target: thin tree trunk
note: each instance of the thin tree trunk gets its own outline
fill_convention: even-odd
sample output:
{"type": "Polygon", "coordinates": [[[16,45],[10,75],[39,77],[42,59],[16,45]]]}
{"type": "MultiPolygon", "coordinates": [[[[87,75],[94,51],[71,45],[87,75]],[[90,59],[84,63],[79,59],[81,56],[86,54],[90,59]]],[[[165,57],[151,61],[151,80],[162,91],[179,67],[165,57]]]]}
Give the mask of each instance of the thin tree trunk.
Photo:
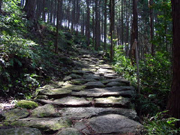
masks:
{"type": "MultiPolygon", "coordinates": [[[[153,14],[153,10],[152,6],[153,4],[153,0],[149,0],[150,16],[150,25],[151,37],[151,41],[153,41],[154,37],[154,21],[153,18],[154,20],[153,14]]],[[[151,53],[154,57],[155,52],[154,48],[154,44],[152,42],[151,47],[151,53]]]]}
{"type": "Polygon", "coordinates": [[[1,10],[2,6],[3,0],[0,0],[0,13],[2,12],[2,8],[1,10]]]}
{"type": "MultiPolygon", "coordinates": [[[[130,52],[131,57],[130,55],[132,62],[132,64],[134,64],[136,55],[135,48],[133,47],[133,43],[136,41],[138,41],[138,22],[137,17],[138,19],[137,8],[137,0],[133,0],[133,22],[132,26],[131,41],[131,54],[130,52]]],[[[138,50],[138,45],[137,48],[138,50]]]]}
{"type": "Polygon", "coordinates": [[[58,53],[58,44],[59,30],[59,15],[60,11],[59,13],[60,9],[60,1],[62,0],[58,0],[57,13],[57,21],[55,22],[57,22],[56,26],[57,24],[56,29],[56,34],[55,47],[55,53],[58,53]]]}
{"type": "Polygon", "coordinates": [[[105,0],[104,10],[105,8],[104,17],[104,50],[107,51],[107,45],[106,47],[107,41],[107,0],[105,0]]]}

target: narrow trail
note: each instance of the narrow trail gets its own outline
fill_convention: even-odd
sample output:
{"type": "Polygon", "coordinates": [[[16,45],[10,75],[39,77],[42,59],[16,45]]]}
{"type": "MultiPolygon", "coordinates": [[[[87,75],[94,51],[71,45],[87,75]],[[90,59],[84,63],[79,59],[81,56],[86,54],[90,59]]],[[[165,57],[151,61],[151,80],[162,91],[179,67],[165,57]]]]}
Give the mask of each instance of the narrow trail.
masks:
{"type": "Polygon", "coordinates": [[[41,105],[35,109],[29,110],[16,108],[16,109],[9,110],[4,113],[7,122],[16,127],[17,128],[0,129],[0,135],[4,135],[10,133],[13,135],[12,131],[18,135],[42,135],[40,134],[48,135],[52,134],[59,135],[140,135],[141,129],[144,127],[139,123],[137,121],[137,115],[134,109],[132,109],[133,105],[131,101],[132,97],[135,96],[135,90],[128,81],[122,78],[117,74],[113,70],[111,66],[105,63],[104,59],[99,59],[93,54],[89,54],[88,50],[81,49],[79,53],[81,54],[78,59],[73,61],[78,65],[77,69],[72,71],[72,73],[65,77],[63,81],[57,82],[53,82],[52,84],[46,85],[38,89],[39,93],[38,92],[36,101],[41,105]],[[13,114],[14,121],[10,120],[12,119],[7,120],[8,116],[13,114]]]}

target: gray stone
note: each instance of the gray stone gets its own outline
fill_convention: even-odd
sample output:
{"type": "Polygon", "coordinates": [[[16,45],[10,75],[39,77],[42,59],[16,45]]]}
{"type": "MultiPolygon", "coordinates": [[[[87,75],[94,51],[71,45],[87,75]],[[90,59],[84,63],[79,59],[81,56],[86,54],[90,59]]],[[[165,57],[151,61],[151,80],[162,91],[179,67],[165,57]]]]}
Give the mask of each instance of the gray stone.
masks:
{"type": "Polygon", "coordinates": [[[66,128],[71,126],[71,121],[67,118],[57,117],[59,118],[31,118],[19,119],[19,120],[12,123],[11,125],[16,126],[18,126],[31,127],[40,129],[44,131],[55,131],[59,130],[63,128],[66,128]]]}
{"type": "Polygon", "coordinates": [[[136,133],[137,129],[142,128],[142,125],[139,123],[135,121],[131,120],[124,116],[116,114],[108,114],[110,115],[105,115],[97,117],[91,118],[89,121],[89,125],[95,133],[99,134],[103,134],[118,133],[136,133]]]}
{"type": "Polygon", "coordinates": [[[118,77],[116,73],[107,73],[109,74],[104,74],[104,77],[108,79],[114,79],[118,77]]]}
{"type": "Polygon", "coordinates": [[[104,65],[99,65],[100,68],[105,69],[112,69],[112,67],[111,66],[107,64],[102,64],[104,65]]]}
{"type": "Polygon", "coordinates": [[[28,110],[23,108],[15,108],[13,109],[4,111],[2,115],[5,117],[5,121],[13,121],[18,120],[18,119],[27,117],[29,114],[28,110]]]}
{"type": "Polygon", "coordinates": [[[85,84],[86,88],[101,88],[105,87],[105,85],[99,81],[95,81],[97,82],[89,82],[85,84]]]}
{"type": "Polygon", "coordinates": [[[60,97],[64,95],[68,95],[73,91],[69,90],[68,90],[64,88],[59,88],[55,89],[47,90],[47,89],[39,91],[40,96],[41,95],[45,95],[53,97],[60,97]]]}
{"type": "Polygon", "coordinates": [[[126,86],[126,84],[121,82],[109,82],[109,83],[105,85],[109,87],[116,86],[126,86]]]}
{"type": "Polygon", "coordinates": [[[65,128],[67,129],[63,129],[56,134],[57,135],[82,135],[82,133],[80,133],[77,129],[73,128],[65,128]]]}
{"type": "Polygon", "coordinates": [[[0,135],[42,135],[40,131],[41,130],[39,130],[35,128],[12,128],[8,129],[0,129],[0,135]]]}
{"type": "Polygon", "coordinates": [[[32,116],[35,117],[40,117],[38,118],[47,117],[51,117],[58,116],[56,110],[53,105],[49,104],[45,104],[47,105],[37,107],[36,109],[32,110],[32,116]]]}
{"type": "Polygon", "coordinates": [[[83,77],[77,74],[70,74],[70,77],[73,79],[78,79],[83,77]]]}
{"type": "Polygon", "coordinates": [[[72,79],[72,77],[71,76],[67,76],[62,80],[64,81],[68,81],[72,79]]]}
{"type": "Polygon", "coordinates": [[[115,71],[113,70],[100,68],[100,70],[99,68],[97,72],[105,74],[106,73],[115,73],[115,71]]]}
{"type": "Polygon", "coordinates": [[[122,96],[131,97],[135,95],[135,93],[134,89],[128,89],[127,87],[123,86],[119,87],[115,87],[101,88],[88,89],[83,91],[77,92],[72,92],[71,95],[76,96],[94,97],[98,97],[111,96],[122,96]]]}
{"type": "Polygon", "coordinates": [[[72,79],[70,83],[75,85],[79,85],[84,84],[88,82],[93,82],[97,80],[91,79],[74,79],[73,81],[72,79]]]}
{"type": "Polygon", "coordinates": [[[97,106],[113,106],[116,107],[114,106],[119,107],[128,107],[130,104],[130,99],[128,98],[120,97],[116,97],[110,96],[112,97],[100,98],[95,98],[94,101],[95,101],[94,105],[97,106]]]}
{"type": "Polygon", "coordinates": [[[81,98],[69,96],[70,97],[67,97],[59,99],[53,101],[53,105],[54,104],[62,106],[90,106],[91,104],[91,102],[86,100],[85,98],[81,98]]]}
{"type": "Polygon", "coordinates": [[[93,117],[99,115],[105,114],[109,114],[113,113],[114,114],[118,114],[123,115],[131,119],[137,119],[137,115],[136,111],[132,109],[118,108],[114,108],[110,107],[106,108],[98,107],[78,107],[74,108],[73,107],[69,108],[64,108],[58,112],[64,117],[67,117],[71,119],[80,119],[93,117]]]}
{"type": "Polygon", "coordinates": [[[63,88],[64,88],[68,90],[79,91],[83,90],[87,87],[84,85],[75,85],[69,84],[62,87],[63,88]]]}
{"type": "Polygon", "coordinates": [[[86,79],[90,79],[101,80],[103,78],[101,76],[93,74],[85,74],[83,77],[86,79]]]}

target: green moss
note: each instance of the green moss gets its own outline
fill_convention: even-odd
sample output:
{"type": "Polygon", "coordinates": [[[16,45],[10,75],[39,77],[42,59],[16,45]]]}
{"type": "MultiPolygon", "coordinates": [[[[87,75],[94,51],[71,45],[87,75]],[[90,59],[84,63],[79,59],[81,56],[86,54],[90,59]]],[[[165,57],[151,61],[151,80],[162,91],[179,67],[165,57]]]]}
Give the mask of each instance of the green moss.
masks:
{"type": "Polygon", "coordinates": [[[16,107],[19,107],[28,109],[32,109],[38,107],[38,104],[37,103],[33,101],[21,100],[20,102],[19,100],[16,104],[16,107]]]}

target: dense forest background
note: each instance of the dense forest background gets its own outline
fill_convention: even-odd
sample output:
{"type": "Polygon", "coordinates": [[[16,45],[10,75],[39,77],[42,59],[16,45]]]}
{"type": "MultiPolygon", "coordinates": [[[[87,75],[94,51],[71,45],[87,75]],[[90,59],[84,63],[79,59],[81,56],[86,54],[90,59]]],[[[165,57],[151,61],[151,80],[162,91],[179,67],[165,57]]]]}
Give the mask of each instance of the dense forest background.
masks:
{"type": "MultiPolygon", "coordinates": [[[[163,113],[157,113],[166,109],[169,93],[171,89],[172,75],[172,63],[173,59],[172,55],[173,33],[171,0],[20,0],[0,0],[0,75],[0,92],[3,97],[16,96],[14,97],[32,98],[36,88],[50,81],[59,79],[72,68],[71,57],[71,53],[75,45],[80,45],[85,48],[89,48],[92,51],[98,51],[102,53],[106,59],[111,61],[115,70],[125,78],[130,80],[137,89],[138,95],[134,98],[135,106],[139,116],[146,118],[156,115],[155,119],[156,123],[150,122],[149,130],[153,130],[150,125],[156,124],[160,127],[172,125],[178,119],[174,119],[167,123],[167,119],[161,122],[163,113]]],[[[177,132],[178,128],[172,131],[177,132]]]]}

